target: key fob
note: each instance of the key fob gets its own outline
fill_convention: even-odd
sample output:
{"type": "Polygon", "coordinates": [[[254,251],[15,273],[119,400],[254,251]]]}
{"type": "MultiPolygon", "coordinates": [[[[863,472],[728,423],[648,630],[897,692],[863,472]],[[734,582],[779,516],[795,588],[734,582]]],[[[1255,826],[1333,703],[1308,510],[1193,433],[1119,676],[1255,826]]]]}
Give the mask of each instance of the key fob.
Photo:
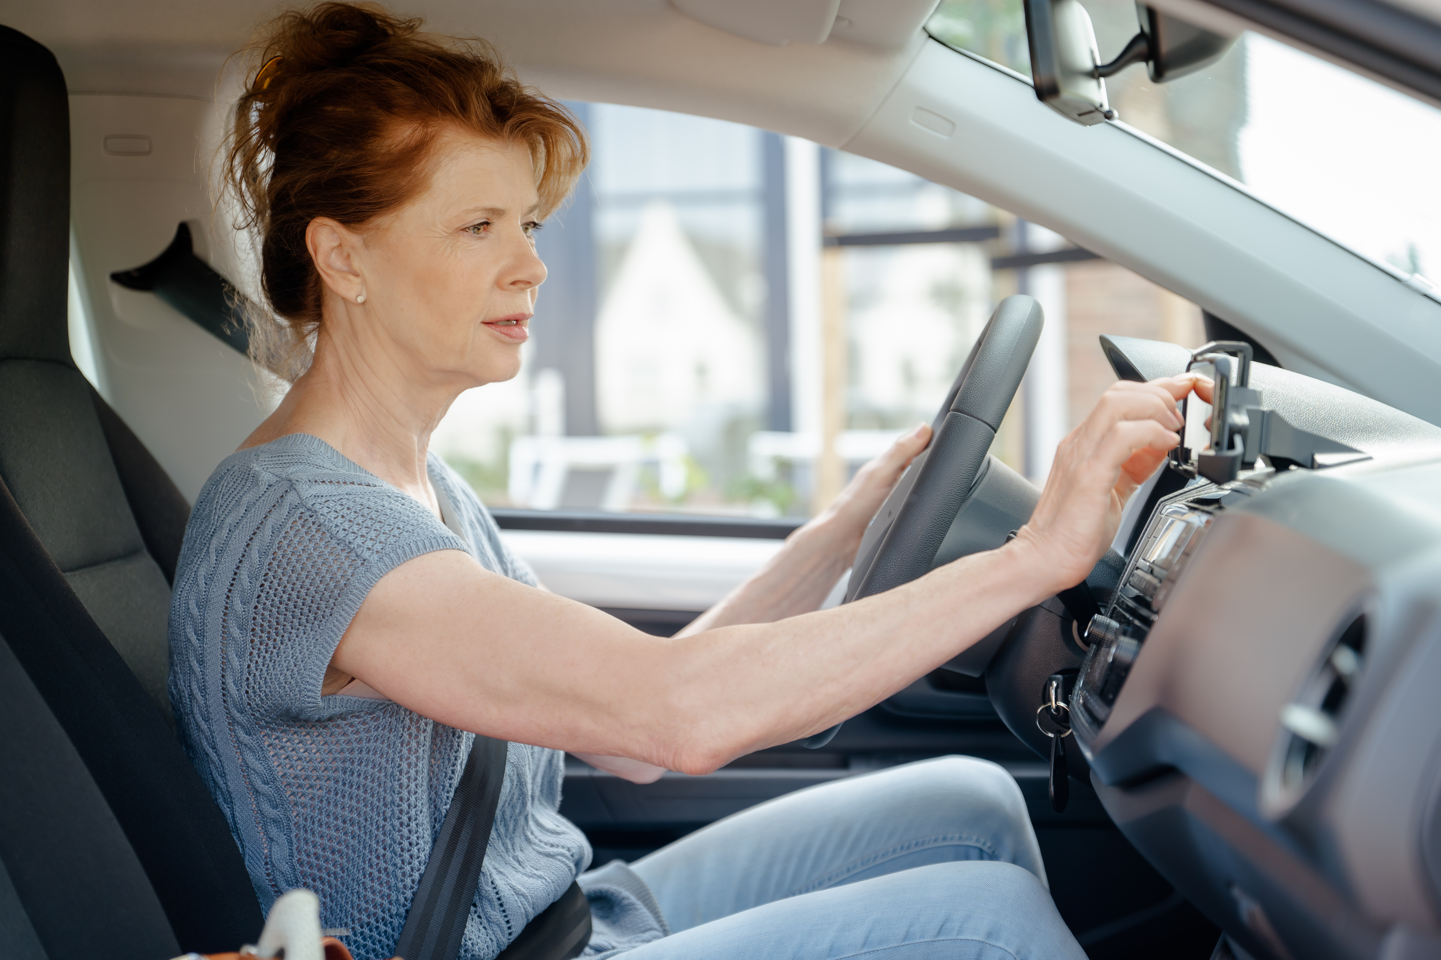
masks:
{"type": "Polygon", "coordinates": [[[1069,776],[1067,768],[1066,747],[1067,736],[1053,736],[1050,741],[1051,746],[1049,786],[1049,798],[1054,811],[1059,813],[1064,811],[1069,801],[1069,776]]]}

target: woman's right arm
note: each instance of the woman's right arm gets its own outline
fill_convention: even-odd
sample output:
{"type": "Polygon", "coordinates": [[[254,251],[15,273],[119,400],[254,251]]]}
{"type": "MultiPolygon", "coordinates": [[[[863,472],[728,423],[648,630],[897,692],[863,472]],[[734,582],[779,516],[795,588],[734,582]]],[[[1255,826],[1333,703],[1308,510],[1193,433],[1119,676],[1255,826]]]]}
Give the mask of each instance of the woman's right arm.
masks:
{"type": "Polygon", "coordinates": [[[680,639],[652,637],[592,608],[488,572],[464,552],[444,551],[421,556],[392,570],[373,588],[332,658],[332,665],[419,713],[452,726],[504,739],[590,754],[630,758],[689,773],[706,773],[743,754],[813,734],[866,709],[938,666],[1018,612],[1083,579],[1113,535],[1124,500],[1177,442],[1175,401],[1191,390],[1191,378],[1112,387],[1090,417],[1063,443],[1034,516],[1015,541],[998,550],[966,557],[892,591],[856,603],[770,623],[720,627],[680,639]]]}

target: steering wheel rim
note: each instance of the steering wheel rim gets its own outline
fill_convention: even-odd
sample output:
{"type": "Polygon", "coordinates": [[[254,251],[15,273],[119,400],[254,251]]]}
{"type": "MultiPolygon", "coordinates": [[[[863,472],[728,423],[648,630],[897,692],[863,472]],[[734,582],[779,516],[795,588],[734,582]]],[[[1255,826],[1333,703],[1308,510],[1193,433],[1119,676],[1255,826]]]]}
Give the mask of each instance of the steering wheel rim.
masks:
{"type": "Polygon", "coordinates": [[[933,424],[933,436],[929,448],[915,459],[869,526],[857,556],[845,602],[875,595],[920,577],[929,571],[952,522],[968,499],[1002,421],[1012,402],[1038,341],[1044,322],[1041,305],[1028,295],[1013,295],[1000,302],[969,354],[933,424]]]}
{"type": "MultiPolygon", "coordinates": [[[[979,336],[934,421],[931,444],[912,463],[865,531],[843,603],[875,595],[920,577],[929,571],[953,522],[970,497],[998,429],[1013,400],[1040,337],[1044,322],[1042,307],[1033,297],[1017,294],[1002,300],[979,336]]],[[[801,742],[810,748],[824,746],[840,728],[840,724],[801,742]]]]}

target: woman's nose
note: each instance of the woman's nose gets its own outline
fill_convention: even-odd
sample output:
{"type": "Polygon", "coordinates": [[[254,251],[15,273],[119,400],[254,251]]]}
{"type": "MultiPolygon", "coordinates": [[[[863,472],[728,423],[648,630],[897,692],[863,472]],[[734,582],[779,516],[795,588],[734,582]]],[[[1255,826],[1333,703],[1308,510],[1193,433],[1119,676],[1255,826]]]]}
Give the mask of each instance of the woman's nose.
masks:
{"type": "Polygon", "coordinates": [[[518,246],[512,266],[503,279],[503,285],[510,289],[528,289],[540,285],[547,278],[547,269],[537,253],[533,236],[522,234],[522,241],[518,246]]]}

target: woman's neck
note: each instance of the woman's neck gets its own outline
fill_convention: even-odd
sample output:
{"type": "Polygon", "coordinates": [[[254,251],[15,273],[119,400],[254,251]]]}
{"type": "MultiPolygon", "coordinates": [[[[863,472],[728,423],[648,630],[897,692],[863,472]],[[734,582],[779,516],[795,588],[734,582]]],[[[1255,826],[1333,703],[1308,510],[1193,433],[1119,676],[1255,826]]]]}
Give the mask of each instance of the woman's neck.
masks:
{"type": "Polygon", "coordinates": [[[314,359],[309,369],[296,380],[276,410],[245,442],[241,448],[259,445],[289,434],[304,433],[317,436],[352,461],[421,501],[438,514],[438,505],[427,473],[427,454],[430,435],[460,391],[422,382],[382,356],[377,360],[356,351],[343,350],[322,334],[318,339],[314,359]]]}

